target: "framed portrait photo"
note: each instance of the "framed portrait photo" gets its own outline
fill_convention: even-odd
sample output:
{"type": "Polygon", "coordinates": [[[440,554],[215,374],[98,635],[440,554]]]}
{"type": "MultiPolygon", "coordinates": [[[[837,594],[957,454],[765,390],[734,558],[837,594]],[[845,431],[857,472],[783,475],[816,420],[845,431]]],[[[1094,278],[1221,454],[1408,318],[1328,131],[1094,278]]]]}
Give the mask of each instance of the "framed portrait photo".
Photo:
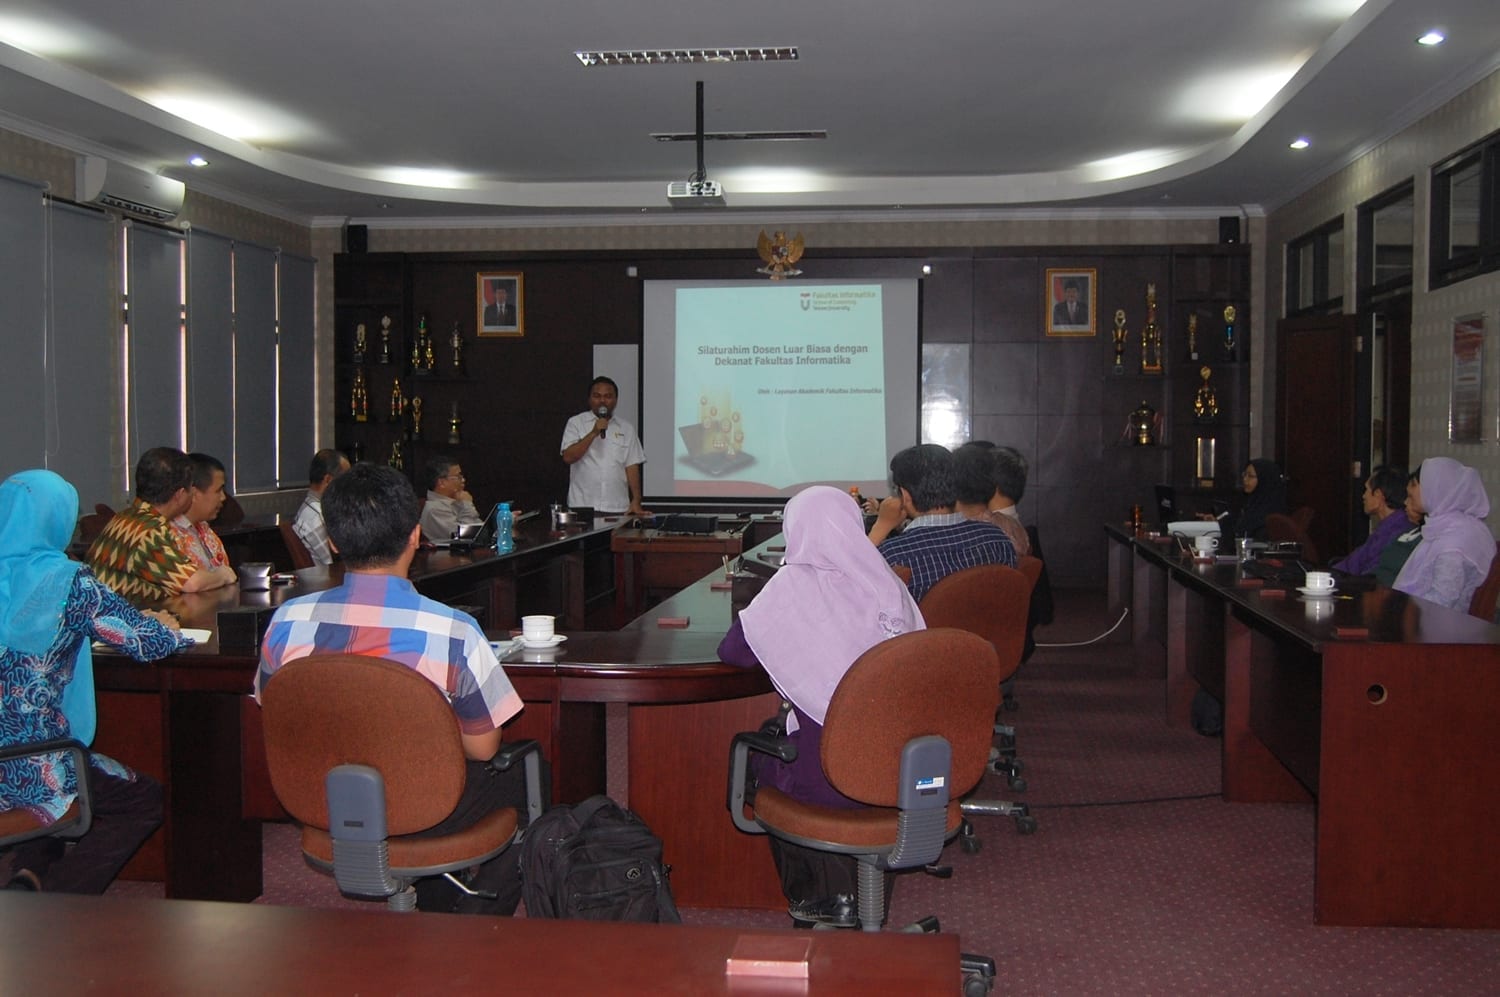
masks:
{"type": "Polygon", "coordinates": [[[524,275],[520,272],[479,272],[476,276],[476,329],[479,337],[524,337],[524,275]]]}
{"type": "Polygon", "coordinates": [[[1046,317],[1046,335],[1061,337],[1093,337],[1097,329],[1097,303],[1096,299],[1097,273],[1096,269],[1072,269],[1050,268],[1045,271],[1044,310],[1046,317]]]}

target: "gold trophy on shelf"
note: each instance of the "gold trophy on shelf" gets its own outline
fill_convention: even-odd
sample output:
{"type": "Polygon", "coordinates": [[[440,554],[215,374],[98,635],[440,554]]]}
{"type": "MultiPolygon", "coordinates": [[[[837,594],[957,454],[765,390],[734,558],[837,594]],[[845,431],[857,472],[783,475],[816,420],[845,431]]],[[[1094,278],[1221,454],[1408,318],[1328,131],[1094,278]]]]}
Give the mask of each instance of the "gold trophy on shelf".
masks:
{"type": "Polygon", "coordinates": [[[449,430],[446,443],[455,447],[462,444],[460,429],[462,421],[459,414],[459,404],[456,399],[451,405],[451,412],[449,420],[449,430]]]}
{"type": "Polygon", "coordinates": [[[1141,337],[1141,373],[1151,375],[1159,375],[1163,372],[1162,357],[1162,332],[1156,321],[1156,284],[1147,283],[1147,319],[1141,337]]]}
{"type": "Polygon", "coordinates": [[[354,336],[354,347],[352,361],[356,364],[364,364],[367,346],[367,332],[365,323],[359,323],[356,328],[354,336]]]}
{"type": "Polygon", "coordinates": [[[461,376],[464,372],[463,347],[463,339],[459,323],[455,319],[450,336],[450,344],[452,352],[452,373],[461,376]]]}
{"type": "Polygon", "coordinates": [[[393,381],[389,407],[389,422],[399,422],[405,414],[406,401],[399,378],[393,381]]]}
{"type": "Polygon", "coordinates": [[[368,394],[365,375],[363,366],[355,370],[354,380],[351,392],[351,414],[355,421],[362,423],[368,421],[368,394]]]}
{"type": "Polygon", "coordinates": [[[422,411],[423,403],[420,396],[413,396],[410,401],[411,421],[411,428],[410,437],[412,441],[420,441],[422,437],[422,411]]]}
{"type": "Polygon", "coordinates": [[[1190,360],[1196,362],[1199,358],[1197,344],[1197,339],[1198,315],[1195,312],[1188,317],[1187,339],[1188,345],[1188,356],[1190,360]]]}
{"type": "Polygon", "coordinates": [[[1226,358],[1231,361],[1235,360],[1236,343],[1235,332],[1236,308],[1232,305],[1224,307],[1223,316],[1225,321],[1224,340],[1224,350],[1226,358]]]}
{"type": "Polygon", "coordinates": [[[1158,423],[1156,410],[1144,399],[1137,408],[1130,413],[1128,427],[1133,445],[1138,446],[1151,446],[1156,444],[1156,431],[1158,423]]]}
{"type": "Polygon", "coordinates": [[[391,318],[387,315],[381,318],[381,343],[378,364],[387,365],[392,362],[392,357],[390,345],[390,334],[391,318]]]}
{"type": "Polygon", "coordinates": [[[1115,354],[1112,372],[1117,375],[1123,375],[1125,371],[1123,364],[1123,355],[1128,335],[1125,325],[1126,321],[1126,315],[1124,309],[1117,309],[1114,318],[1114,327],[1112,335],[1115,354]]]}
{"type": "Polygon", "coordinates": [[[435,353],[433,340],[430,335],[426,337],[423,353],[424,373],[431,374],[435,368],[435,353]]]}
{"type": "Polygon", "coordinates": [[[404,471],[404,453],[402,443],[399,439],[392,442],[390,458],[388,460],[389,466],[399,471],[404,471]]]}
{"type": "Polygon", "coordinates": [[[1194,404],[1194,415],[1196,420],[1200,422],[1208,422],[1216,419],[1219,411],[1215,391],[1210,382],[1213,370],[1205,364],[1199,371],[1202,383],[1195,393],[1194,404]]]}

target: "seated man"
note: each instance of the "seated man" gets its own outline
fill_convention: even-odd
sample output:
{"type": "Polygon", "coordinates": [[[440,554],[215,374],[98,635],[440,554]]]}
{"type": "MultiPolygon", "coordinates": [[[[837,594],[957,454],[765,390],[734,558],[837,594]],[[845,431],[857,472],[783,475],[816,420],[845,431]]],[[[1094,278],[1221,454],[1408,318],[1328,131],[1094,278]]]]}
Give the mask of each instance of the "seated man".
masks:
{"type": "Polygon", "coordinates": [[[956,488],[953,456],[944,446],[923,444],[900,451],[891,460],[892,483],[900,495],[884,499],[870,536],[888,563],[911,569],[910,592],[918,602],[937,581],[951,572],[993,562],[1016,567],[1016,552],[1006,533],[993,523],[970,519],[954,510],[956,488]],[[889,535],[908,518],[904,530],[895,537],[889,535]]]}
{"type": "Polygon", "coordinates": [[[459,523],[477,523],[482,520],[473,503],[473,497],[466,489],[465,478],[459,463],[439,454],[429,460],[426,467],[427,491],[425,506],[421,509],[420,520],[422,538],[432,543],[448,543],[459,523]]]}
{"type": "Polygon", "coordinates": [[[350,468],[350,462],[339,450],[329,448],[318,451],[312,458],[309,469],[309,488],[295,515],[293,529],[317,565],[328,565],[333,559],[321,505],[321,496],[331,482],[350,468]]]}
{"type": "Polygon", "coordinates": [[[1025,529],[1020,522],[1017,506],[1018,496],[1024,492],[1027,467],[1024,459],[1014,448],[998,447],[984,441],[971,441],[954,451],[956,482],[956,510],[968,518],[992,522],[1003,530],[1010,539],[1019,558],[1030,553],[1030,542],[1025,529]]]}
{"type": "Polygon", "coordinates": [[[1383,552],[1390,543],[1409,528],[1409,522],[1404,514],[1407,495],[1407,472],[1402,468],[1379,466],[1365,482],[1362,497],[1364,513],[1372,519],[1372,525],[1366,541],[1344,558],[1334,562],[1331,566],[1334,570],[1356,575],[1374,575],[1383,552]]]}
{"type": "MultiPolygon", "coordinates": [[[[419,595],[405,576],[420,542],[416,496],[406,478],[389,467],[361,463],[333,481],[323,494],[322,503],[332,547],[343,559],[346,574],[340,587],[288,600],[273,615],[262,643],[255,692],[257,702],[269,678],[290,660],[321,653],[352,653],[382,657],[414,669],[446,694],[458,719],[465,754],[470,759],[465,789],[452,815],[423,834],[446,834],[463,829],[497,808],[516,806],[525,809],[525,785],[520,765],[503,774],[486,765],[501,744],[501,725],[519,713],[523,705],[480,627],[470,616],[419,595]]],[[[496,891],[499,901],[460,904],[469,912],[512,913],[521,893],[515,853],[508,850],[480,867],[470,882],[472,889],[496,891]]],[[[418,904],[421,909],[455,909],[453,891],[441,878],[419,883],[418,904]]]]}
{"type": "Polygon", "coordinates": [[[87,551],[85,559],[98,578],[115,591],[128,598],[152,600],[217,587],[225,582],[213,569],[200,568],[179,547],[170,521],[187,512],[191,505],[192,461],[182,451],[162,446],[144,452],[134,470],[135,501],[112,518],[87,551]]]}
{"type": "Polygon", "coordinates": [[[171,524],[180,551],[188,557],[200,571],[210,572],[211,576],[202,588],[206,589],[236,583],[237,579],[220,539],[209,523],[217,516],[226,499],[225,487],[226,473],[223,464],[214,457],[201,453],[188,454],[194,468],[189,489],[191,499],[188,511],[172,519],[171,524]]]}

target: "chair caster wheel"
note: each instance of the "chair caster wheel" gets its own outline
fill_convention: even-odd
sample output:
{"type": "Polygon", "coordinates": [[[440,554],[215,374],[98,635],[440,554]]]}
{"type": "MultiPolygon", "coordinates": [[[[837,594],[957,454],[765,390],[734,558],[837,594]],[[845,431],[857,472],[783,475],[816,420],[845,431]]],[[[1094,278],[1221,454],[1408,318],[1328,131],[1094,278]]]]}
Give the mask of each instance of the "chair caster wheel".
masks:
{"type": "Polygon", "coordinates": [[[1012,776],[1008,781],[1008,785],[1011,790],[1015,792],[1024,792],[1027,788],[1027,784],[1026,780],[1017,776],[1012,776]]]}
{"type": "Polygon", "coordinates": [[[961,953],[960,966],[963,977],[962,990],[964,997],[983,997],[991,991],[994,983],[996,971],[993,959],[983,956],[961,953]]]}
{"type": "Polygon", "coordinates": [[[1015,817],[1018,834],[1026,835],[1033,834],[1037,829],[1037,822],[1035,818],[1028,815],[1023,815],[1015,817]]]}
{"type": "Polygon", "coordinates": [[[962,851],[966,854],[976,854],[981,850],[982,844],[982,840],[975,836],[960,836],[960,844],[962,851]]]}
{"type": "Polygon", "coordinates": [[[936,916],[929,915],[918,920],[913,924],[923,933],[936,934],[940,932],[940,923],[936,916]]]}
{"type": "Polygon", "coordinates": [[[1015,712],[1019,710],[1019,702],[1013,698],[1008,698],[1004,700],[1002,705],[1004,710],[1008,712],[1015,712]]]}
{"type": "Polygon", "coordinates": [[[1024,761],[1021,759],[1013,756],[1010,760],[1010,768],[1013,774],[1018,774],[1024,770],[1024,761]]]}

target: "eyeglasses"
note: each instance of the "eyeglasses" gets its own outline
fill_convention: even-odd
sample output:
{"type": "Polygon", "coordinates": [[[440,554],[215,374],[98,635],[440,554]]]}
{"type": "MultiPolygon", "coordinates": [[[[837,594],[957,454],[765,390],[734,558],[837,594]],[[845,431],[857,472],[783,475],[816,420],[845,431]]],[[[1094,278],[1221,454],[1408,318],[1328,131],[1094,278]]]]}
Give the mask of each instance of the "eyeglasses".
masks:
{"type": "Polygon", "coordinates": [[[453,480],[466,480],[464,473],[451,473],[444,476],[444,479],[453,480]]]}

